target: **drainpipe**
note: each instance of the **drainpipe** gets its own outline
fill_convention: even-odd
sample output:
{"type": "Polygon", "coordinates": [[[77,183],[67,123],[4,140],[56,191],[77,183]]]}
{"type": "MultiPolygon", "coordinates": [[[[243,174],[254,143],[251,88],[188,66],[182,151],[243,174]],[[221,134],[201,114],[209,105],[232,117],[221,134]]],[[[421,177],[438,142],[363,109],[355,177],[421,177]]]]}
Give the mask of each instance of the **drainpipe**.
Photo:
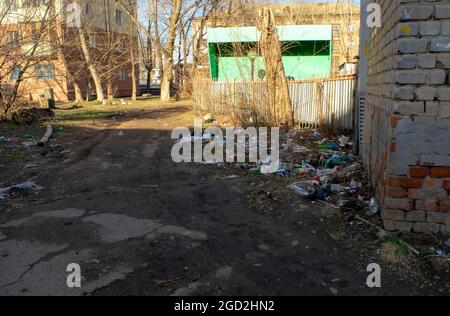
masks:
{"type": "Polygon", "coordinates": [[[364,112],[364,106],[366,97],[366,93],[368,74],[368,58],[367,54],[368,42],[370,34],[370,29],[366,22],[369,14],[367,10],[368,6],[372,1],[370,0],[361,0],[360,15],[360,37],[359,60],[358,70],[357,93],[356,116],[355,141],[355,154],[361,155],[363,151],[362,136],[360,127],[362,123],[361,116],[364,112]]]}

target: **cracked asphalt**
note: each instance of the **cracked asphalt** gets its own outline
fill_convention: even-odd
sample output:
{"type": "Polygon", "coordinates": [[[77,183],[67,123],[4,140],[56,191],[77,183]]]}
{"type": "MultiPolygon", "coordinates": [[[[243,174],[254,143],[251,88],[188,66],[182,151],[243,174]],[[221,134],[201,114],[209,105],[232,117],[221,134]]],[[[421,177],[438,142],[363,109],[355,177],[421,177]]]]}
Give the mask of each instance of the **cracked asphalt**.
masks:
{"type": "MultiPolygon", "coordinates": [[[[201,165],[172,163],[170,153],[173,142],[170,138],[171,128],[191,125],[189,104],[173,103],[157,109],[149,108],[126,116],[117,123],[96,128],[79,127],[58,135],[54,141],[65,145],[70,151],[69,157],[62,161],[54,161],[18,171],[16,176],[25,180],[30,178],[46,188],[38,194],[11,201],[0,211],[0,295],[337,295],[347,295],[432,294],[434,290],[419,289],[416,280],[401,280],[387,271],[383,276],[383,288],[370,290],[365,283],[368,275],[366,268],[368,264],[352,251],[341,247],[327,236],[316,221],[308,221],[309,215],[317,211],[307,205],[302,213],[294,213],[282,218],[249,210],[245,194],[249,184],[247,179],[226,177],[228,171],[201,165]],[[82,284],[81,288],[70,288],[66,285],[67,267],[72,262],[81,266],[82,284]],[[298,226],[298,221],[304,221],[308,225],[298,226]]],[[[7,181],[8,174],[3,174],[1,181],[7,181]]]]}

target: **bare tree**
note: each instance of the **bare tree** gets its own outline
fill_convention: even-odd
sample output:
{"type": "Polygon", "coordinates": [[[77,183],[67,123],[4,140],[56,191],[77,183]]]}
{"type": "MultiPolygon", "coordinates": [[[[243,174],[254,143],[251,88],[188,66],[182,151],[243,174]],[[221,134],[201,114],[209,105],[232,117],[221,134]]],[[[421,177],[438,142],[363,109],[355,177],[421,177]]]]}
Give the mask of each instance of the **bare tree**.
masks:
{"type": "MultiPolygon", "coordinates": [[[[146,90],[148,94],[150,92],[152,72],[154,68],[155,62],[155,56],[152,42],[152,38],[145,36],[141,32],[137,32],[140,46],[140,56],[142,60],[142,63],[145,68],[147,73],[146,84],[146,90]]],[[[151,34],[152,32],[153,17],[152,16],[152,0],[147,0],[147,18],[147,32],[151,34]]]]}
{"type": "MultiPolygon", "coordinates": [[[[153,16],[154,32],[154,42],[156,45],[156,49],[158,64],[159,70],[162,71],[164,66],[163,63],[163,51],[161,43],[161,35],[159,25],[159,0],[153,0],[153,13],[152,18],[153,16]]],[[[150,32],[146,35],[151,39],[152,36],[148,36],[149,35],[153,34],[150,32]]]]}
{"type": "MultiPolygon", "coordinates": [[[[86,34],[85,27],[82,20],[80,23],[78,26],[78,32],[80,43],[81,50],[86,64],[86,66],[89,71],[94,83],[96,91],[96,97],[98,102],[103,102],[104,96],[103,88],[99,73],[98,74],[97,68],[93,61],[89,47],[86,38],[86,34]]],[[[79,5],[78,0],[74,0],[74,3],[79,5]]]]}
{"type": "Polygon", "coordinates": [[[282,60],[282,49],[275,26],[275,20],[272,11],[267,8],[263,8],[259,13],[258,28],[261,33],[260,43],[260,47],[264,60],[268,90],[269,109],[273,121],[279,126],[282,124],[293,125],[293,117],[288,82],[286,77],[282,60]]]}
{"type": "Polygon", "coordinates": [[[52,24],[50,26],[51,32],[49,32],[50,38],[50,42],[53,47],[57,53],[58,58],[61,62],[63,68],[68,78],[69,84],[72,83],[74,88],[75,94],[75,102],[82,102],[83,98],[80,87],[76,78],[69,68],[68,62],[66,56],[68,49],[67,45],[70,45],[64,41],[64,36],[63,36],[65,24],[64,24],[62,19],[57,19],[58,12],[56,12],[57,8],[56,4],[56,0],[49,0],[50,10],[50,20],[52,24]]]}
{"type": "MultiPolygon", "coordinates": [[[[132,82],[132,100],[135,101],[137,100],[137,84],[136,71],[137,59],[135,47],[137,46],[137,32],[136,28],[134,24],[132,24],[130,28],[129,41],[129,51],[130,55],[131,71],[131,75],[130,75],[132,82]]],[[[133,8],[132,15],[137,16],[136,8],[133,8]]]]}
{"type": "Polygon", "coordinates": [[[160,51],[163,59],[163,71],[161,87],[161,100],[170,100],[170,89],[173,79],[173,69],[175,57],[176,40],[181,35],[179,32],[179,24],[183,22],[183,18],[198,7],[203,7],[209,0],[197,0],[193,1],[181,0],[165,0],[161,2],[157,0],[153,0],[153,29],[157,31],[153,34],[135,17],[133,15],[122,0],[116,0],[116,2],[129,16],[143,34],[152,40],[156,47],[156,49],[160,51]],[[161,31],[159,29],[160,16],[159,15],[161,9],[167,18],[166,29],[161,31]],[[164,33],[164,37],[160,36],[164,33]]]}

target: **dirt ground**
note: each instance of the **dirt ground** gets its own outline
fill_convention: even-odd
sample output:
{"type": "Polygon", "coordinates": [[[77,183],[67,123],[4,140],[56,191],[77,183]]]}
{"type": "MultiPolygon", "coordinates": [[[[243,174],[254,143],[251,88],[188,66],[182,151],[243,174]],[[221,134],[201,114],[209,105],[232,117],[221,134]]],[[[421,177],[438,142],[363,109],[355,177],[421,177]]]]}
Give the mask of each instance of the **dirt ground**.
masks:
{"type": "Polygon", "coordinates": [[[340,219],[325,205],[304,200],[279,188],[286,188],[282,180],[258,176],[248,176],[245,171],[191,164],[174,164],[170,155],[173,142],[170,137],[171,129],[180,126],[193,126],[192,108],[188,102],[164,104],[155,101],[114,107],[98,111],[98,107],[59,109],[54,124],[56,133],[50,144],[44,148],[30,147],[0,163],[0,187],[31,180],[46,189],[32,194],[15,196],[0,202],[0,295],[423,295],[450,295],[448,283],[437,274],[421,275],[404,268],[385,264],[364,246],[337,238],[340,219]],[[382,288],[367,288],[367,266],[374,262],[382,267],[382,288]],[[80,264],[82,274],[82,288],[68,288],[66,266],[71,263],[80,264]]]}

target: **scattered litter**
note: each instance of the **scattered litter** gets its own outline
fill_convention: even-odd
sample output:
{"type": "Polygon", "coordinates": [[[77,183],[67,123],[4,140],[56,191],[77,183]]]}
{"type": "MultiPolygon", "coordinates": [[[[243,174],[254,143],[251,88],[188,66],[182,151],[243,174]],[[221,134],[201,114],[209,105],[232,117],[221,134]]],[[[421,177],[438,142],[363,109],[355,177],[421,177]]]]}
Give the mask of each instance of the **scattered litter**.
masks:
{"type": "Polygon", "coordinates": [[[208,133],[202,135],[201,136],[193,135],[184,136],[184,137],[176,141],[176,142],[183,143],[189,142],[204,141],[211,141],[212,137],[212,135],[208,133]]]}
{"type": "Polygon", "coordinates": [[[305,163],[305,161],[302,161],[301,165],[295,165],[294,168],[294,173],[297,175],[304,176],[309,175],[313,175],[316,171],[315,167],[309,164],[305,163]]]}
{"type": "Polygon", "coordinates": [[[450,247],[450,238],[448,239],[444,242],[446,246],[450,247]]]}
{"type": "Polygon", "coordinates": [[[362,188],[360,187],[362,187],[362,183],[357,181],[353,179],[352,178],[352,182],[351,180],[349,187],[352,189],[362,188]]]}
{"type": "Polygon", "coordinates": [[[304,181],[302,182],[298,182],[291,185],[288,187],[290,188],[297,194],[303,197],[309,197],[316,191],[315,184],[313,181],[304,181]]]}
{"type": "Polygon", "coordinates": [[[275,174],[278,176],[285,176],[287,171],[285,166],[283,166],[283,165],[277,168],[275,168],[271,165],[262,165],[260,169],[261,174],[267,175],[271,174],[275,174]]]}
{"type": "Polygon", "coordinates": [[[325,187],[320,187],[320,183],[316,181],[305,181],[301,182],[298,182],[293,184],[289,186],[295,193],[303,197],[305,197],[314,200],[326,200],[327,198],[330,194],[329,189],[325,187]]]}
{"type": "Polygon", "coordinates": [[[346,165],[351,162],[351,158],[347,156],[344,156],[334,155],[329,159],[327,160],[325,164],[325,168],[333,168],[336,166],[341,166],[346,165]]]}
{"type": "Polygon", "coordinates": [[[256,166],[258,167],[251,168],[249,171],[250,174],[254,176],[261,174],[261,166],[256,166]]]}
{"type": "Polygon", "coordinates": [[[346,147],[349,141],[349,137],[343,135],[338,139],[339,145],[339,147],[346,147]]]}
{"type": "Polygon", "coordinates": [[[20,139],[17,137],[12,137],[0,136],[0,144],[5,144],[9,145],[11,144],[16,145],[14,144],[20,143],[20,139]]]}
{"type": "Polygon", "coordinates": [[[236,179],[240,177],[237,175],[230,175],[225,177],[223,178],[228,180],[231,179],[236,179]]]}
{"type": "MultiPolygon", "coordinates": [[[[343,212],[350,213],[357,212],[363,214],[367,213],[372,195],[369,178],[363,170],[359,157],[354,155],[352,149],[352,135],[342,135],[336,138],[324,138],[324,134],[318,130],[305,132],[292,129],[287,132],[281,132],[279,141],[280,147],[279,160],[277,164],[271,163],[270,158],[253,162],[237,163],[232,165],[225,162],[207,161],[201,164],[228,167],[247,170],[249,175],[254,176],[266,175],[268,177],[281,177],[293,180],[291,185],[287,185],[288,189],[305,198],[315,201],[326,202],[328,206],[337,209],[341,208],[343,212]]],[[[215,139],[214,135],[208,134],[191,134],[175,141],[180,142],[221,142],[227,145],[227,139],[215,139]]],[[[248,142],[236,144],[238,151],[244,149],[248,155],[253,147],[259,148],[259,142],[248,142]]],[[[202,117],[206,123],[217,120],[209,113],[202,117]]],[[[375,208],[372,202],[372,210],[373,214],[379,213],[379,206],[375,208]]],[[[245,129],[237,129],[235,134],[245,133],[245,129]]],[[[237,177],[232,176],[224,179],[233,179],[237,177]]]]}
{"type": "Polygon", "coordinates": [[[316,190],[315,190],[311,196],[309,198],[313,200],[325,200],[329,197],[330,193],[328,189],[326,188],[320,188],[316,190]]]}
{"type": "Polygon", "coordinates": [[[337,193],[342,192],[345,190],[344,186],[343,186],[340,184],[331,184],[330,187],[331,192],[337,193]]]}
{"type": "Polygon", "coordinates": [[[207,114],[203,117],[203,122],[208,124],[210,123],[212,123],[217,120],[209,113],[207,114]]]}
{"type": "Polygon", "coordinates": [[[340,177],[347,177],[360,170],[361,169],[361,165],[359,163],[355,163],[351,165],[347,167],[346,167],[337,173],[337,176],[340,177]]]}
{"type": "Polygon", "coordinates": [[[326,140],[322,142],[318,144],[317,143],[317,148],[321,149],[322,150],[329,151],[338,150],[339,148],[337,143],[333,141],[328,141],[326,140]]]}
{"type": "Polygon", "coordinates": [[[8,198],[9,198],[9,196],[15,192],[21,191],[24,192],[36,192],[41,191],[45,188],[36,184],[32,182],[26,182],[24,183],[23,183],[8,187],[4,188],[0,188],[0,200],[4,200],[8,198]]]}
{"type": "Polygon", "coordinates": [[[413,253],[417,255],[420,255],[420,252],[404,241],[399,239],[399,242],[405,246],[413,253]]]}
{"type": "Polygon", "coordinates": [[[372,198],[370,201],[369,208],[369,212],[372,214],[377,214],[379,212],[380,208],[380,206],[376,198],[372,198]]]}
{"type": "Polygon", "coordinates": [[[329,288],[332,294],[334,295],[338,295],[339,293],[338,289],[334,288],[330,288],[332,287],[329,288]]]}
{"type": "Polygon", "coordinates": [[[294,153],[300,153],[309,152],[309,149],[305,146],[300,146],[296,145],[292,147],[294,153]]]}
{"type": "Polygon", "coordinates": [[[35,141],[24,141],[23,140],[22,145],[27,148],[29,147],[32,147],[37,145],[37,142],[35,141]]]}

